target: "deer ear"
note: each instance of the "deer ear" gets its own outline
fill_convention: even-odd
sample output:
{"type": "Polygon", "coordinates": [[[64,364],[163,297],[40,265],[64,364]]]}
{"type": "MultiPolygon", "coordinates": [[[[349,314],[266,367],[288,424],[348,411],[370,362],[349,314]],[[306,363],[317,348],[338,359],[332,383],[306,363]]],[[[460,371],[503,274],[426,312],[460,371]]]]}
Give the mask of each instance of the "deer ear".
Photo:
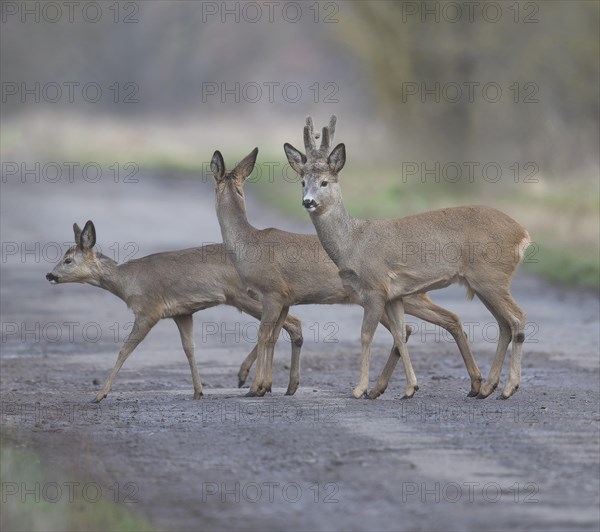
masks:
{"type": "Polygon", "coordinates": [[[95,228],[93,222],[88,220],[85,225],[80,237],[80,246],[83,251],[87,251],[94,247],[96,240],[96,235],[95,228]]]}
{"type": "Polygon", "coordinates": [[[73,226],[74,235],[75,243],[76,244],[78,245],[80,243],[80,239],[82,231],[80,227],[79,227],[77,223],[74,223],[73,226]]]}
{"type": "Polygon", "coordinates": [[[244,180],[251,174],[254,168],[258,152],[258,147],[257,147],[238,164],[233,171],[234,177],[244,180]]]}
{"type": "Polygon", "coordinates": [[[288,161],[290,165],[298,174],[302,173],[304,165],[307,160],[306,156],[294,147],[288,143],[284,143],[284,149],[288,161]]]}
{"type": "Polygon", "coordinates": [[[345,146],[342,142],[333,149],[328,158],[327,162],[331,171],[334,175],[340,172],[343,168],[345,164],[346,158],[345,146]]]}
{"type": "Polygon", "coordinates": [[[225,166],[223,158],[219,150],[214,152],[211,162],[211,170],[216,181],[219,182],[223,179],[225,172],[225,166]]]}

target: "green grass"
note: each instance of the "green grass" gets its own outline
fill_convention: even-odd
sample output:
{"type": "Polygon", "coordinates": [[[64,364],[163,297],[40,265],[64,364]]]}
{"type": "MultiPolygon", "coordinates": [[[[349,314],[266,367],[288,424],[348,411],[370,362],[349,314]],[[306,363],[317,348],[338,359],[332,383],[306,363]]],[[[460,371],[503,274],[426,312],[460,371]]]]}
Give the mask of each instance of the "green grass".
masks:
{"type": "Polygon", "coordinates": [[[600,272],[598,258],[591,255],[579,255],[575,257],[564,252],[563,250],[554,248],[549,244],[542,242],[537,254],[529,261],[524,264],[524,268],[530,272],[557,283],[574,286],[596,288],[600,287],[600,272]]]}
{"type": "Polygon", "coordinates": [[[2,510],[0,516],[0,530],[5,531],[115,531],[129,532],[154,530],[147,521],[134,515],[130,509],[136,503],[115,502],[115,497],[122,501],[126,495],[121,490],[118,496],[115,489],[101,483],[82,478],[80,473],[58,472],[44,464],[40,456],[31,450],[13,443],[9,444],[5,441],[0,448],[0,478],[2,489],[2,510]],[[101,486],[102,491],[98,500],[93,502],[99,492],[95,491],[95,485],[101,486]],[[83,487],[88,483],[94,483],[85,493],[88,500],[84,497],[83,487]],[[69,488],[69,482],[80,482],[69,488]]]}

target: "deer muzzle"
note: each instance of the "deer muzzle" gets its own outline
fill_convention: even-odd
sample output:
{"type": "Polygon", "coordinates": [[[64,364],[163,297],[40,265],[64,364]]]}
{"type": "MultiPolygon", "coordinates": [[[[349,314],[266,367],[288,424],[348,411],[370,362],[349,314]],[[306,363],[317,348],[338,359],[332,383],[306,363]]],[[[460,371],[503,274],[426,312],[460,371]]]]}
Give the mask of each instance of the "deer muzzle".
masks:
{"type": "Polygon", "coordinates": [[[308,198],[303,200],[303,206],[308,212],[312,212],[316,209],[318,205],[316,201],[313,199],[308,199],[308,198]]]}

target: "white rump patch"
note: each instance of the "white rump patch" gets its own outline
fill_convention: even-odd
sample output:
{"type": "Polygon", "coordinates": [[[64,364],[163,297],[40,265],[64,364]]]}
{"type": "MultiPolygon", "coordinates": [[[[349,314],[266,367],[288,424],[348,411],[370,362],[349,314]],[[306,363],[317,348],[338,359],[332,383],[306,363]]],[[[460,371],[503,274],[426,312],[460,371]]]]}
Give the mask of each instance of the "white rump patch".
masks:
{"type": "Polygon", "coordinates": [[[526,250],[531,243],[532,243],[529,235],[527,231],[524,233],[526,233],[522,240],[519,243],[517,249],[517,255],[518,263],[522,262],[526,250]]]}

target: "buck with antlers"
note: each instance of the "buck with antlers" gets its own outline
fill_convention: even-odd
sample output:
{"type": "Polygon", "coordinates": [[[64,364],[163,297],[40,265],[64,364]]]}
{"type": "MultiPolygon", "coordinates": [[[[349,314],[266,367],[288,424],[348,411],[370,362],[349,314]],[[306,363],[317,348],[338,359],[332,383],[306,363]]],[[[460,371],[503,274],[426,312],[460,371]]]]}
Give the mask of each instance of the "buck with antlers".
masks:
{"type": "MultiPolygon", "coordinates": [[[[290,306],[304,304],[362,304],[362,299],[341,280],[336,266],[327,256],[316,235],[295,234],[271,228],[260,230],[252,226],[247,218],[244,195],[244,182],[253,170],[258,152],[256,148],[230,172],[226,172],[222,154],[217,150],[212,157],[211,167],[216,183],[216,209],[225,246],[232,255],[233,262],[248,293],[262,303],[262,315],[258,337],[258,355],[256,375],[248,396],[264,395],[271,388],[273,349],[281,327],[290,306]]],[[[457,316],[432,302],[426,294],[415,294],[404,298],[404,307],[407,313],[445,328],[455,337],[471,379],[471,395],[476,395],[480,390],[481,376],[457,316]]],[[[403,327],[400,335],[396,330],[394,347],[370,397],[374,398],[383,393],[400,355],[399,346],[403,346],[408,336],[403,327]]],[[[402,358],[408,384],[406,395],[410,397],[416,390],[416,377],[405,349],[402,358]]],[[[380,321],[389,330],[392,317],[383,310],[376,317],[373,330],[380,321]]]]}
{"type": "MultiPolygon", "coordinates": [[[[365,311],[361,331],[361,375],[353,396],[360,397],[367,391],[371,341],[381,316],[387,313],[395,342],[403,358],[407,355],[403,331],[407,299],[424,292],[458,283],[466,285],[470,299],[476,294],[498,322],[500,335],[489,376],[479,393],[482,398],[490,395],[498,385],[508,345],[513,342],[508,380],[500,398],[508,398],[518,389],[520,381],[522,348],[524,340],[525,314],[512,298],[510,291],[511,279],[530,241],[529,232],[507,215],[493,208],[482,206],[469,206],[443,209],[391,220],[363,220],[352,218],[344,207],[339,179],[346,160],[345,145],[340,143],[329,153],[337,119],[333,116],[328,127],[323,127],[320,148],[316,144],[312,120],[308,117],[304,132],[305,155],[286,142],[284,148],[289,164],[302,178],[302,204],[310,216],[322,245],[339,269],[339,276],[346,287],[357,295],[365,311]]],[[[408,384],[416,389],[416,379],[408,384]]]]}
{"type": "MultiPolygon", "coordinates": [[[[106,289],[123,300],[136,316],[132,330],[120,351],[114,368],[94,402],[99,402],[107,396],[122,365],[141,341],[160,319],[172,318],[178,327],[183,348],[191,369],[194,391],[194,400],[202,397],[202,386],[195,359],[192,314],[200,310],[223,304],[233,306],[260,320],[261,314],[261,304],[248,296],[242,286],[238,275],[222,244],[216,244],[170,252],[158,253],[119,264],[95,250],[96,234],[94,224],[89,220],[82,230],[74,223],[75,244],[66,252],[63,258],[46,277],[52,284],[63,283],[85,283],[106,289]]],[[[287,315],[281,326],[290,334],[292,349],[288,395],[295,393],[299,383],[299,365],[302,340],[301,321],[293,315],[287,315]]],[[[241,387],[256,356],[256,345],[241,365],[239,376],[241,387]]]]}

